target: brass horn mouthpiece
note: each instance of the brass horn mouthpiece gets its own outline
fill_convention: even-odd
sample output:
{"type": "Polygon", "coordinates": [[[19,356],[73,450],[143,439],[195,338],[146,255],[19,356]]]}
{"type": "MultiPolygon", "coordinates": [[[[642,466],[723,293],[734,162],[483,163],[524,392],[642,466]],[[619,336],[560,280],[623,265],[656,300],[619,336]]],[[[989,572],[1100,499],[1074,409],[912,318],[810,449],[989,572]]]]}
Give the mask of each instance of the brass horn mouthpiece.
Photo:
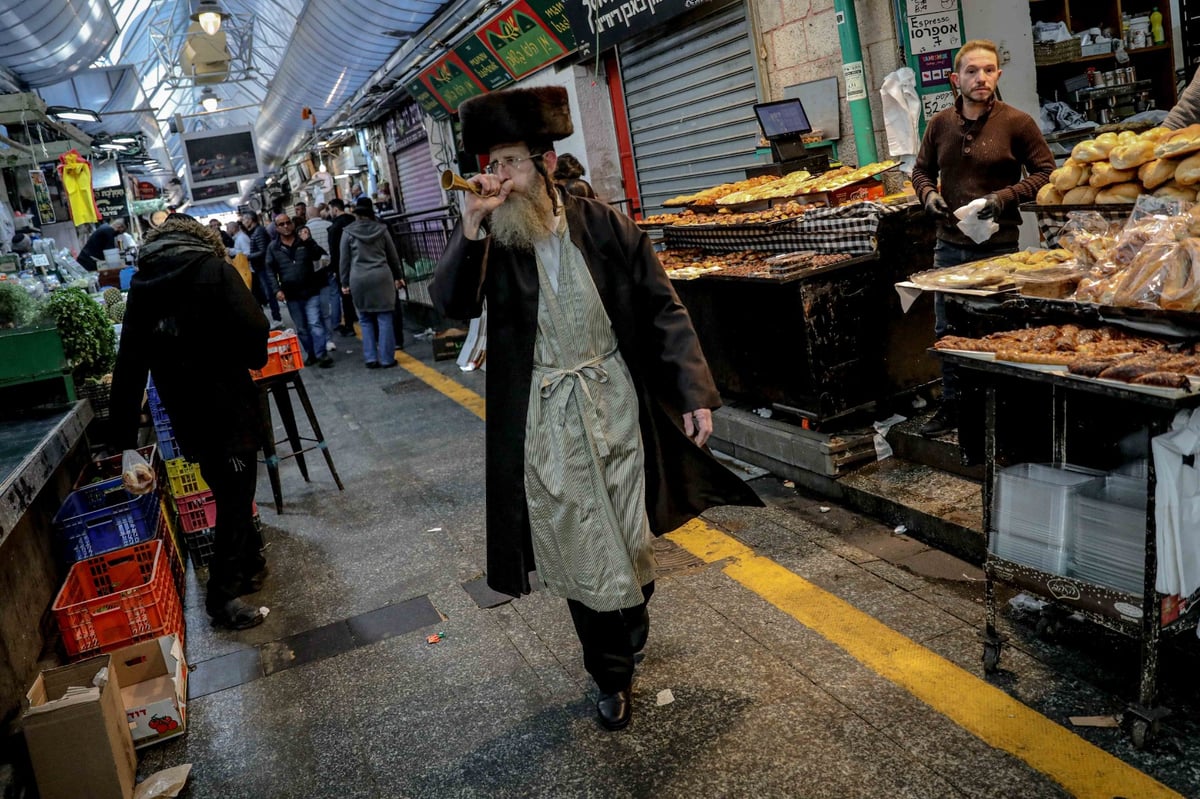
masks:
{"type": "Polygon", "coordinates": [[[463,191],[482,196],[482,191],[476,186],[472,184],[451,170],[446,170],[442,172],[440,183],[442,189],[448,191],[463,191]]]}

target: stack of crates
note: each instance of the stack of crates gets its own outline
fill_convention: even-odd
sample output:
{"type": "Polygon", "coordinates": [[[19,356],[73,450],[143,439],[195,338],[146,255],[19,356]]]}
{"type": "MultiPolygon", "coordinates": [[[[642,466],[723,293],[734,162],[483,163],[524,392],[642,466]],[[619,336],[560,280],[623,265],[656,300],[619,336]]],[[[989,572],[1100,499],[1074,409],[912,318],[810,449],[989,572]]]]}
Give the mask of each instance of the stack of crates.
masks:
{"type": "Polygon", "coordinates": [[[162,404],[152,378],[147,381],[146,393],[159,450],[164,462],[183,456],[175,438],[175,434],[170,420],[162,404]]]}
{"type": "MultiPolygon", "coordinates": [[[[57,548],[64,565],[69,566],[67,576],[53,603],[52,612],[60,630],[68,657],[75,659],[110,651],[147,639],[169,634],[184,636],[183,601],[183,560],[168,528],[161,497],[157,491],[138,496],[125,490],[120,473],[119,455],[88,468],[53,519],[57,548]],[[102,479],[115,469],[119,476],[102,479]]],[[[142,455],[154,464],[155,451],[142,449],[142,455]]]]}
{"type": "MultiPolygon", "coordinates": [[[[216,507],[210,488],[203,478],[199,465],[183,457],[174,441],[170,420],[151,382],[146,389],[156,433],[161,447],[165,435],[172,445],[163,449],[164,453],[169,449],[174,456],[165,456],[165,484],[170,500],[167,504],[168,524],[179,533],[188,554],[196,568],[206,567],[214,551],[216,507]]],[[[256,504],[253,511],[256,530],[261,528],[256,504]]]]}

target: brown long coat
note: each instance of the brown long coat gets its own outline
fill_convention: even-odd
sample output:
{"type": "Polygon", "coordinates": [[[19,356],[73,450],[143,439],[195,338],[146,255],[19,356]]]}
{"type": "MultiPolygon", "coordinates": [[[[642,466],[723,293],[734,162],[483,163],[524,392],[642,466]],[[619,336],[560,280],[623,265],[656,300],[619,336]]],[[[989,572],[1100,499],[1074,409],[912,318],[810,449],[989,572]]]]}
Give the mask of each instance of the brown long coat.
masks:
{"type": "MultiPolygon", "coordinates": [[[[571,239],[584,256],[637,389],[645,454],[647,510],[652,530],[657,536],[669,532],[709,507],[722,504],[762,505],[752,490],[684,435],[681,416],[685,410],[720,407],[720,400],[685,307],[681,305],[645,234],[631,221],[602,203],[568,195],[565,200],[571,239]]],[[[539,290],[536,263],[531,254],[504,249],[490,240],[472,241],[465,238],[459,226],[453,233],[429,289],[438,311],[454,319],[478,317],[487,298],[489,337],[486,443],[487,545],[487,583],[495,590],[515,596],[530,592],[528,573],[535,568],[523,480],[524,438],[536,330],[539,290]]]]}

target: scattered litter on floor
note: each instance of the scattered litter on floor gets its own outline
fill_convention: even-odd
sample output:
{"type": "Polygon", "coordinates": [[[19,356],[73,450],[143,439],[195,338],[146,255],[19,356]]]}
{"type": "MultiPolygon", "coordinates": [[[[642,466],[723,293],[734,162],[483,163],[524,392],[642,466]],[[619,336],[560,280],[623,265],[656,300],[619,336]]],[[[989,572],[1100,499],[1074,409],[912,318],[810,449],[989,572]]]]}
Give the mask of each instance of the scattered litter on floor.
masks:
{"type": "Polygon", "coordinates": [[[265,606],[261,606],[259,609],[260,616],[267,617],[270,612],[269,608],[265,606]]]}
{"type": "Polygon", "coordinates": [[[675,698],[671,689],[664,689],[659,691],[656,698],[656,705],[661,706],[669,704],[673,702],[675,698]]]}
{"type": "Polygon", "coordinates": [[[434,527],[436,528],[431,528],[426,531],[428,533],[438,532],[442,532],[444,528],[438,527],[434,527]]]}
{"type": "Polygon", "coordinates": [[[901,524],[894,528],[894,534],[899,535],[903,535],[907,533],[908,529],[905,525],[901,524]]]}
{"type": "Polygon", "coordinates": [[[1047,602],[1033,597],[1025,593],[1020,593],[1009,600],[1009,606],[1015,610],[1033,613],[1037,613],[1046,607],[1047,602]]]}
{"type": "Polygon", "coordinates": [[[445,632],[439,632],[437,633],[431,634],[426,638],[427,644],[431,645],[436,644],[442,641],[445,635],[445,632]]]}
{"type": "Polygon", "coordinates": [[[873,443],[876,453],[876,460],[880,461],[889,458],[893,455],[893,449],[887,441],[886,437],[892,426],[906,420],[906,417],[894,414],[887,419],[874,422],[873,426],[876,432],[873,438],[873,443]]]}
{"type": "Polygon", "coordinates": [[[784,480],[783,485],[787,488],[795,488],[795,484],[794,481],[788,480],[784,480]]]}
{"type": "Polygon", "coordinates": [[[170,799],[179,795],[185,785],[191,769],[192,764],[185,764],[156,772],[148,777],[135,788],[133,799],[170,799]]]}
{"type": "Polygon", "coordinates": [[[831,511],[831,507],[827,506],[819,506],[819,512],[823,514],[828,513],[831,511]]]}
{"type": "Polygon", "coordinates": [[[926,408],[929,403],[925,398],[917,394],[913,399],[911,405],[913,409],[920,410],[926,408]]]}
{"type": "Polygon", "coordinates": [[[773,410],[766,408],[757,408],[753,410],[753,413],[763,418],[769,419],[773,417],[773,410]]]}
{"type": "Polygon", "coordinates": [[[1119,728],[1120,722],[1118,716],[1106,715],[1098,716],[1072,716],[1068,718],[1071,724],[1078,727],[1119,728]]]}
{"type": "Polygon", "coordinates": [[[421,339],[421,340],[433,338],[436,332],[431,328],[426,328],[425,330],[419,333],[416,333],[412,336],[416,339],[421,339]]]}

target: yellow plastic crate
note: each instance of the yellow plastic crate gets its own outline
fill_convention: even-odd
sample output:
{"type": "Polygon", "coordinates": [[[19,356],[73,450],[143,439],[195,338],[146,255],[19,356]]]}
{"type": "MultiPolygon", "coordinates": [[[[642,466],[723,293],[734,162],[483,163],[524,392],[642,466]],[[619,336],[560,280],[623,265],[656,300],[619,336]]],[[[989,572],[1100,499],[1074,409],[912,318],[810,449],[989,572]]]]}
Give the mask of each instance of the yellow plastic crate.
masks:
{"type": "Polygon", "coordinates": [[[209,486],[202,477],[199,465],[188,461],[184,458],[177,458],[166,461],[166,468],[170,493],[175,498],[187,495],[209,490],[209,486]]]}

